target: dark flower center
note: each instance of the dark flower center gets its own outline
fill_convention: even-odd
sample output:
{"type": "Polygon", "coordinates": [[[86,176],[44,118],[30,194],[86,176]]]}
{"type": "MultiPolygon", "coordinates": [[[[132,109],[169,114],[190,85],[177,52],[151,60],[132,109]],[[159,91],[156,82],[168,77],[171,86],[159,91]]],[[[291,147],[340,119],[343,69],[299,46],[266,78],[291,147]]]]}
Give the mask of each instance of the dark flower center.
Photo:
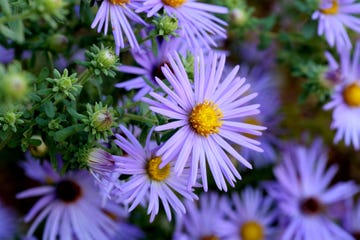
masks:
{"type": "Polygon", "coordinates": [[[203,240],[219,240],[219,238],[217,236],[213,235],[206,235],[208,236],[204,236],[200,239],[203,240]]]}
{"type": "Polygon", "coordinates": [[[161,69],[163,67],[166,65],[170,66],[171,65],[167,62],[162,62],[162,63],[153,67],[152,71],[151,75],[152,73],[152,81],[156,82],[155,79],[155,77],[157,77],[162,80],[166,78],[165,77],[161,69]]]}
{"type": "Polygon", "coordinates": [[[300,209],[304,214],[313,215],[311,214],[316,214],[322,211],[323,207],[319,200],[313,197],[311,197],[303,200],[300,204],[300,209]]]}
{"type": "Polygon", "coordinates": [[[56,198],[65,202],[66,203],[76,202],[81,196],[82,194],[82,190],[80,186],[77,183],[70,180],[63,180],[58,183],[57,182],[55,193],[56,191],[56,198]]]}
{"type": "Polygon", "coordinates": [[[352,235],[355,239],[356,240],[360,240],[360,232],[354,232],[352,235]]]}

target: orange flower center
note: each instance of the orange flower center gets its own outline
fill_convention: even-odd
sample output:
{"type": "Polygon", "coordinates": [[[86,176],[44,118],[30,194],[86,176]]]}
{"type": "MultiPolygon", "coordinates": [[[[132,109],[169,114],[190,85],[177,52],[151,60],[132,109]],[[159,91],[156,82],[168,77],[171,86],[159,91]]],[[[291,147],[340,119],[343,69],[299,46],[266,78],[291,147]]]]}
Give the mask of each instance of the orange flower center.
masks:
{"type": "Polygon", "coordinates": [[[320,13],[321,12],[324,14],[328,15],[332,15],[337,14],[339,9],[339,5],[338,0],[333,0],[332,2],[332,6],[328,8],[324,9],[320,9],[320,13]]]}
{"type": "Polygon", "coordinates": [[[343,98],[346,104],[351,107],[360,107],[360,86],[356,83],[352,83],[344,88],[343,93],[342,91],[343,98]]]}
{"type": "Polygon", "coordinates": [[[127,4],[131,1],[129,0],[109,0],[112,4],[116,5],[120,5],[127,4]]]}
{"type": "Polygon", "coordinates": [[[160,163],[161,165],[162,159],[159,157],[152,157],[148,162],[146,168],[147,174],[151,180],[159,181],[163,181],[166,179],[167,179],[170,174],[170,164],[168,164],[164,167],[163,168],[159,168],[160,163]]]}
{"type": "Polygon", "coordinates": [[[176,8],[177,8],[183,5],[186,1],[187,0],[162,0],[162,2],[166,5],[176,8]]]}
{"type": "Polygon", "coordinates": [[[264,238],[264,231],[262,225],[255,221],[246,221],[241,227],[240,231],[240,235],[242,240],[263,240],[264,238]]]}

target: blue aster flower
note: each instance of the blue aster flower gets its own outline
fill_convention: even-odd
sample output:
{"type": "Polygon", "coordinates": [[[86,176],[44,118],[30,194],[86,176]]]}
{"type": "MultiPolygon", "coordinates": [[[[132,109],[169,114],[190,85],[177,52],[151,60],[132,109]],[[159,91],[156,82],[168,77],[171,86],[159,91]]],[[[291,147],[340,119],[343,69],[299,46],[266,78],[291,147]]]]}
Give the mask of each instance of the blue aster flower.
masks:
{"type": "MultiPolygon", "coordinates": [[[[115,234],[116,224],[102,209],[101,198],[95,186],[92,178],[87,171],[69,172],[62,177],[53,170],[49,170],[54,177],[42,180],[43,185],[20,192],[15,196],[19,199],[34,197],[41,197],[30,210],[24,218],[25,222],[33,221],[26,236],[31,237],[42,221],[46,220],[42,237],[42,239],[52,240],[61,239],[108,239],[115,234]]],[[[24,171],[29,172],[29,168],[24,171]]],[[[33,175],[28,176],[33,177],[33,175]]],[[[38,179],[38,177],[33,178],[38,179]]]]}
{"type": "Polygon", "coordinates": [[[179,196],[188,199],[197,199],[197,197],[192,191],[192,189],[187,188],[186,182],[189,177],[189,171],[184,171],[183,175],[179,176],[174,173],[174,168],[173,163],[168,163],[162,168],[159,167],[162,162],[162,156],[156,154],[158,146],[151,141],[151,136],[152,130],[148,135],[144,148],[130,131],[123,126],[120,127],[126,138],[116,133],[116,139],[114,142],[127,154],[123,156],[114,156],[118,163],[119,169],[119,173],[131,176],[122,184],[118,193],[114,192],[114,196],[118,198],[120,202],[124,202],[130,204],[129,211],[131,211],[140,204],[148,204],[147,212],[150,216],[151,223],[159,212],[160,202],[163,206],[167,217],[170,222],[172,217],[170,209],[174,209],[176,213],[181,214],[185,213],[185,208],[179,196]]]}
{"type": "Polygon", "coordinates": [[[180,36],[186,38],[188,45],[193,49],[203,48],[208,50],[212,46],[216,47],[217,45],[214,37],[219,38],[226,39],[227,36],[224,27],[228,24],[210,13],[215,13],[226,14],[229,10],[224,7],[198,2],[195,0],[145,0],[142,6],[137,9],[136,12],[146,12],[148,17],[150,17],[156,14],[163,8],[166,14],[177,18],[180,30],[178,32],[180,36]]]}
{"type": "Polygon", "coordinates": [[[284,225],[281,239],[286,240],[294,239],[305,240],[315,239],[320,240],[336,239],[341,240],[353,239],[353,237],[343,229],[332,219],[329,211],[331,206],[335,203],[349,199],[358,192],[358,188],[354,182],[339,182],[332,186],[330,184],[337,171],[337,167],[333,165],[326,169],[327,159],[326,150],[322,145],[321,140],[315,140],[310,148],[299,145],[291,145],[284,154],[282,163],[275,168],[274,172],[277,182],[270,183],[266,184],[268,193],[277,201],[284,225]]]}
{"type": "Polygon", "coordinates": [[[168,56],[169,64],[161,69],[166,79],[170,84],[170,88],[162,81],[156,77],[157,84],[167,95],[167,97],[151,91],[150,95],[153,99],[143,97],[143,101],[151,104],[150,109],[155,112],[168,117],[171,121],[155,128],[156,131],[177,130],[175,134],[162,145],[157,154],[162,156],[163,162],[159,167],[163,167],[171,161],[175,161],[175,172],[180,176],[187,163],[191,171],[188,185],[192,186],[196,181],[200,169],[203,186],[206,192],[208,188],[207,179],[207,163],[209,167],[216,184],[219,189],[227,190],[226,180],[233,186],[237,179],[241,178],[229,155],[250,169],[252,165],[234,149],[233,145],[249,148],[255,151],[262,152],[259,141],[254,139],[248,135],[260,136],[265,127],[246,123],[244,119],[259,113],[259,104],[249,104],[250,101],[256,97],[257,93],[247,95],[250,85],[245,83],[245,79],[237,76],[239,66],[235,67],[227,76],[223,77],[223,72],[225,64],[225,55],[210,54],[205,60],[203,54],[195,56],[194,65],[194,79],[192,84],[178,55],[168,56]]]}

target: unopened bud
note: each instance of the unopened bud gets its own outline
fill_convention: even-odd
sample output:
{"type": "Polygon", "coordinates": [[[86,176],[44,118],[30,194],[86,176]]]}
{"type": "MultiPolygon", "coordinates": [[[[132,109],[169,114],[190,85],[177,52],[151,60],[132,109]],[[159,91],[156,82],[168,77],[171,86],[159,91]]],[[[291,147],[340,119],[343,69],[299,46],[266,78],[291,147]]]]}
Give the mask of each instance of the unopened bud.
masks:
{"type": "Polygon", "coordinates": [[[35,146],[30,144],[29,149],[29,150],[32,155],[32,156],[40,158],[40,157],[44,157],[48,152],[48,148],[46,144],[44,142],[41,136],[37,135],[35,135],[30,138],[34,140],[39,140],[41,142],[40,145],[35,146]]]}

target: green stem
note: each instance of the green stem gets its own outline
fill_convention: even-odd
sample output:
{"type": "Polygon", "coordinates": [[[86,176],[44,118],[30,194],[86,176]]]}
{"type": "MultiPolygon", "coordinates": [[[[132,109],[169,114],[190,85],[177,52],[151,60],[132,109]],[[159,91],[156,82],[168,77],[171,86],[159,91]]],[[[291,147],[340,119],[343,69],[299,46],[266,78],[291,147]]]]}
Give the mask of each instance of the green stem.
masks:
{"type": "Polygon", "coordinates": [[[1,24],[16,20],[22,20],[28,18],[34,14],[34,13],[33,9],[28,9],[30,10],[25,10],[25,11],[19,14],[15,15],[8,15],[0,17],[0,24],[1,24]]]}
{"type": "Polygon", "coordinates": [[[92,77],[93,73],[93,71],[88,69],[86,69],[86,70],[82,72],[78,79],[78,83],[81,85],[83,85],[92,77]]]}
{"type": "Polygon", "coordinates": [[[146,117],[133,114],[125,113],[124,116],[124,118],[129,118],[127,119],[132,120],[145,123],[149,123],[154,124],[154,125],[158,123],[157,120],[149,118],[146,117]]]}

